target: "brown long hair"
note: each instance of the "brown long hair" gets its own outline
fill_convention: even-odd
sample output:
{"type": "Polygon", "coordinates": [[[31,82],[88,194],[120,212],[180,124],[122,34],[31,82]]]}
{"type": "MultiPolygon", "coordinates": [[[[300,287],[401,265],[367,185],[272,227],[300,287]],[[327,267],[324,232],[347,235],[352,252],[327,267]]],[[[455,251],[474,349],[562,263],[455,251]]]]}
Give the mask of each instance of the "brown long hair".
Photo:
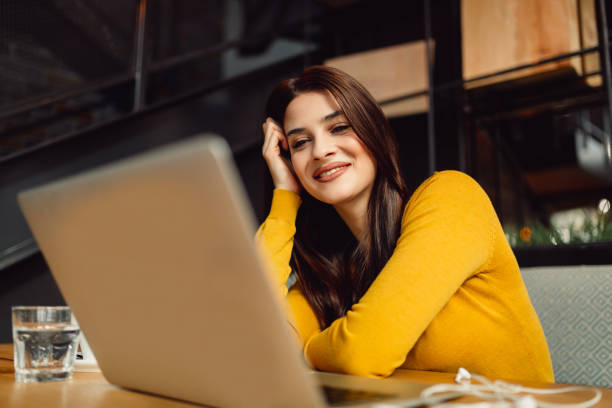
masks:
{"type": "Polygon", "coordinates": [[[314,311],[322,327],[327,327],[336,319],[344,315],[363,295],[391,256],[399,235],[402,212],[408,194],[400,172],[397,142],[391,126],[372,96],[358,81],[340,70],[324,66],[314,66],[305,70],[300,76],[283,81],[274,88],[266,103],[266,115],[284,126],[285,109],[297,95],[313,91],[327,91],[333,96],[355,132],[373,156],[377,165],[377,171],[367,210],[368,229],[364,239],[358,242],[331,205],[320,202],[305,191],[301,193],[303,202],[296,221],[296,232],[290,264],[297,277],[297,283],[314,311]]]}

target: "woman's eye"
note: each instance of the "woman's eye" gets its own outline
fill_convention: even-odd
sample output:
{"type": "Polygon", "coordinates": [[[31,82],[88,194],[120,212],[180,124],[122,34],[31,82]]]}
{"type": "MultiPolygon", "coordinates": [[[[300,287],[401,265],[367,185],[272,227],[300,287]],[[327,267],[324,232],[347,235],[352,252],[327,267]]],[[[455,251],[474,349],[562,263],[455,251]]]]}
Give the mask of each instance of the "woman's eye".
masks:
{"type": "Polygon", "coordinates": [[[299,140],[295,141],[291,147],[294,149],[296,149],[300,147],[306,143],[306,140],[302,139],[303,140],[299,140]]]}
{"type": "Polygon", "coordinates": [[[350,127],[347,125],[340,125],[333,127],[332,132],[333,133],[341,133],[347,130],[350,127]]]}

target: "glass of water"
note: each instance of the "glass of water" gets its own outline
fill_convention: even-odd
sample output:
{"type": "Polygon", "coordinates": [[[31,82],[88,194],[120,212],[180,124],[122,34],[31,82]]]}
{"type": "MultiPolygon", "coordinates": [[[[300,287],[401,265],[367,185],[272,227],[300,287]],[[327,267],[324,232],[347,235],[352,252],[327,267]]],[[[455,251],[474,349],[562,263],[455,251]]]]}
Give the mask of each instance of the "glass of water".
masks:
{"type": "Polygon", "coordinates": [[[70,307],[22,306],[13,306],[12,311],[12,329],[14,345],[14,357],[15,379],[20,382],[37,382],[66,380],[71,378],[78,344],[79,328],[72,318],[70,307]]]}

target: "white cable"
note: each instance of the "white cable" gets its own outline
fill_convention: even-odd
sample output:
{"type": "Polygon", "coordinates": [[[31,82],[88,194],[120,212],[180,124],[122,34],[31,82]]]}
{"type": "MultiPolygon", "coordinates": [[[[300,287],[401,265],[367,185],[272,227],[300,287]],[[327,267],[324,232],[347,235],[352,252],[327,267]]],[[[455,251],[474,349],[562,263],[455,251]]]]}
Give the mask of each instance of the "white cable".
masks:
{"type": "Polygon", "coordinates": [[[542,389],[526,387],[498,380],[492,382],[485,377],[469,373],[466,369],[460,368],[455,379],[456,384],[437,384],[426,389],[420,394],[423,399],[443,393],[454,392],[477,397],[487,401],[475,403],[447,403],[435,405],[436,408],[534,408],[588,408],[601,401],[602,392],[596,388],[578,386],[550,389],[542,389]],[[567,393],[577,391],[587,391],[595,394],[591,399],[578,403],[553,403],[538,400],[532,396],[523,394],[550,395],[567,393]],[[472,384],[472,378],[481,384],[472,384]]]}

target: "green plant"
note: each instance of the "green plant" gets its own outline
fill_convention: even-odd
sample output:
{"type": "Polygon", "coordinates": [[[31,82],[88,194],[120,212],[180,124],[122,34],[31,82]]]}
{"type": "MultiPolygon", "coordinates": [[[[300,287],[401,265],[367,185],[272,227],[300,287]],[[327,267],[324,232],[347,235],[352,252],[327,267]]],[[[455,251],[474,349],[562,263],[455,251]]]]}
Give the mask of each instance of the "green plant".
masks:
{"type": "Polygon", "coordinates": [[[504,232],[511,246],[516,247],[526,246],[555,245],[612,241],[612,220],[604,213],[591,209],[583,208],[564,213],[562,217],[551,217],[550,228],[537,221],[531,221],[521,226],[510,224],[504,225],[504,232]]]}

